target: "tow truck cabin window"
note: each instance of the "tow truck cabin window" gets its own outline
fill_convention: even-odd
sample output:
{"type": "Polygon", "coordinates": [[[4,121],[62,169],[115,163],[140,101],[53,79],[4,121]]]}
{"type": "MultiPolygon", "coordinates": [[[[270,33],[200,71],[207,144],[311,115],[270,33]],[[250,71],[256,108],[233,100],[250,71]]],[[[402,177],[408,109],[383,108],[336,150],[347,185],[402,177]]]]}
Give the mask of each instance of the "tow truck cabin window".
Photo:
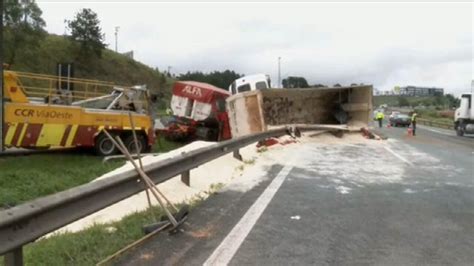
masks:
{"type": "Polygon", "coordinates": [[[245,84],[243,85],[238,87],[238,92],[243,92],[252,90],[251,89],[250,84],[245,84]]]}

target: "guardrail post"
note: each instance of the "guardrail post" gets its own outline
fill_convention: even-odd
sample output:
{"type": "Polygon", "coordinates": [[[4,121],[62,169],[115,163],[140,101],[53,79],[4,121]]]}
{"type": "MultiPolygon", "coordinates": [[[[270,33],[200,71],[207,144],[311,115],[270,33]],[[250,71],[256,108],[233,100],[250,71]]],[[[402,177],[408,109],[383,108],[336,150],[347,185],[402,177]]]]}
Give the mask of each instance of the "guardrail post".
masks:
{"type": "Polygon", "coordinates": [[[19,247],[15,249],[4,255],[4,261],[6,266],[22,266],[23,264],[23,254],[22,247],[19,247]]]}
{"type": "Polygon", "coordinates": [[[187,171],[186,171],[182,173],[181,174],[181,181],[186,185],[189,187],[190,185],[190,170],[189,170],[187,171]]]}
{"type": "Polygon", "coordinates": [[[238,160],[242,161],[243,159],[241,154],[240,153],[239,149],[238,149],[234,151],[233,152],[233,157],[238,160]]]}

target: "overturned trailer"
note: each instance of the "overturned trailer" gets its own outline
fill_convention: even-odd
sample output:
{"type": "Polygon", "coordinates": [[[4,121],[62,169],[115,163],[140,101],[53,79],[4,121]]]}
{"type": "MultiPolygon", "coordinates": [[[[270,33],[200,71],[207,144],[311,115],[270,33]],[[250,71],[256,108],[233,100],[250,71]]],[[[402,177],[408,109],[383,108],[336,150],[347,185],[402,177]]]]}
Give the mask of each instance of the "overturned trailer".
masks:
{"type": "Polygon", "coordinates": [[[274,126],[278,126],[292,124],[344,124],[355,127],[366,127],[370,121],[372,105],[372,91],[373,89],[371,85],[328,88],[294,89],[271,89],[251,91],[237,94],[227,98],[227,108],[229,117],[232,136],[233,138],[253,133],[265,131],[274,126]]]}

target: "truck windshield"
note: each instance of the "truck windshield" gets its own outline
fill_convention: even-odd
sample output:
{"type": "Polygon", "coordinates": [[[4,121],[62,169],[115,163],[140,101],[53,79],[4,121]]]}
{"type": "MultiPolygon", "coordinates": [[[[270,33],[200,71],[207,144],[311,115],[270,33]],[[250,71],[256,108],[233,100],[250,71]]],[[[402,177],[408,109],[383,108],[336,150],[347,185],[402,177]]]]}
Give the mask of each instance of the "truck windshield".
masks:
{"type": "Polygon", "coordinates": [[[252,90],[251,89],[250,84],[246,84],[238,87],[238,92],[243,92],[252,90]]]}
{"type": "Polygon", "coordinates": [[[257,82],[256,85],[256,89],[259,90],[266,89],[268,88],[266,82],[264,81],[259,81],[261,82],[257,82]]]}

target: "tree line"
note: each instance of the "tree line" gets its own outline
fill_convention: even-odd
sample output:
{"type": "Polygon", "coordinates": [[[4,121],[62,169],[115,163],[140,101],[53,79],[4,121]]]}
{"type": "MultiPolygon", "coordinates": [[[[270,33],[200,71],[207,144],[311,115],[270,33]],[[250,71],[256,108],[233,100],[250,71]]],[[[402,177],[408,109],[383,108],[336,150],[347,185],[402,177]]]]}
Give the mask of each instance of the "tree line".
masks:
{"type": "Polygon", "coordinates": [[[243,75],[239,74],[232,70],[227,70],[223,71],[214,71],[209,73],[199,72],[201,71],[188,72],[184,74],[178,75],[178,79],[182,81],[195,81],[207,83],[211,84],[215,86],[226,90],[233,81],[243,76],[243,75]]]}
{"type": "MultiPolygon", "coordinates": [[[[47,36],[47,32],[44,29],[46,24],[42,17],[42,12],[35,1],[20,0],[20,1],[10,0],[4,2],[3,14],[5,63],[12,65],[15,61],[19,50],[23,52],[28,51],[33,58],[36,53],[38,48],[37,44],[47,36]]],[[[70,45],[76,53],[76,60],[86,61],[94,57],[101,57],[102,51],[106,46],[104,42],[104,35],[100,26],[100,21],[96,13],[90,9],[85,8],[78,11],[71,20],[65,20],[65,25],[71,34],[67,37],[71,40],[70,45]]]]}

